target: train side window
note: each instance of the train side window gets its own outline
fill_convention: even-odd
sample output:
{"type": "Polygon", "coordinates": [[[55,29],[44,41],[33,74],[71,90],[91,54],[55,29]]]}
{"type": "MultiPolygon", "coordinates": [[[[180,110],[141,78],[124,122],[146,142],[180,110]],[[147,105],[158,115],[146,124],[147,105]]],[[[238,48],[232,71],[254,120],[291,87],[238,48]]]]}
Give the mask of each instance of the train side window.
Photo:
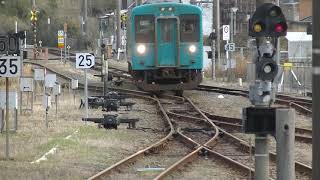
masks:
{"type": "Polygon", "coordinates": [[[153,43],[154,41],[154,34],[155,30],[154,25],[154,16],[152,15],[137,15],[139,16],[135,16],[135,37],[136,43],[153,43]]]}
{"type": "Polygon", "coordinates": [[[199,36],[200,31],[199,20],[199,16],[197,15],[181,15],[180,18],[180,36],[181,42],[199,42],[200,38],[200,34],[199,36]]]}

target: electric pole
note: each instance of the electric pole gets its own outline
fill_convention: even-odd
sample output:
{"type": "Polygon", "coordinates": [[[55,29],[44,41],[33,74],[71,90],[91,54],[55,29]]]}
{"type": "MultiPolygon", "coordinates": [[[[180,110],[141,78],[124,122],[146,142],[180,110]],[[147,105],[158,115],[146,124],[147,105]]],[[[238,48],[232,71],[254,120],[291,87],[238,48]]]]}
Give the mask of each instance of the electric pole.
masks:
{"type": "Polygon", "coordinates": [[[313,67],[312,90],[312,115],[313,122],[312,126],[313,132],[312,138],[313,142],[312,156],[313,154],[312,165],[312,176],[314,180],[319,178],[320,176],[320,170],[319,172],[320,166],[320,130],[319,132],[320,124],[320,109],[319,111],[320,103],[320,90],[319,92],[320,84],[320,21],[319,23],[320,12],[318,8],[320,7],[320,1],[318,0],[313,0],[312,5],[313,9],[312,24],[312,37],[313,35],[312,44],[313,48],[312,53],[313,51],[312,60],[313,67]]]}
{"type": "Polygon", "coordinates": [[[88,32],[87,31],[87,15],[88,5],[87,0],[84,0],[84,29],[85,35],[86,37],[88,32]]]}
{"type": "Polygon", "coordinates": [[[36,12],[37,14],[36,9],[36,4],[35,0],[33,0],[32,3],[32,9],[31,13],[32,15],[32,19],[31,19],[33,27],[34,43],[34,59],[36,59],[37,47],[37,25],[36,20],[37,22],[36,12]]]}
{"type": "MultiPolygon", "coordinates": [[[[216,49],[215,46],[216,46],[215,42],[215,38],[213,36],[211,41],[212,45],[211,43],[212,60],[212,80],[215,80],[216,78],[216,67],[215,69],[216,64],[215,53],[216,49]]],[[[214,19],[215,12],[214,5],[214,0],[212,3],[212,33],[214,34],[211,34],[215,36],[216,32],[215,30],[214,19]]]]}
{"type": "Polygon", "coordinates": [[[220,67],[221,63],[220,54],[220,0],[216,0],[216,35],[217,35],[216,37],[217,41],[216,45],[217,45],[216,47],[217,53],[218,69],[222,69],[220,67]]]}
{"type": "Polygon", "coordinates": [[[121,0],[116,0],[117,9],[116,10],[116,21],[117,25],[116,29],[117,27],[116,34],[116,48],[118,49],[116,49],[118,53],[119,48],[120,50],[121,42],[121,0]]]}

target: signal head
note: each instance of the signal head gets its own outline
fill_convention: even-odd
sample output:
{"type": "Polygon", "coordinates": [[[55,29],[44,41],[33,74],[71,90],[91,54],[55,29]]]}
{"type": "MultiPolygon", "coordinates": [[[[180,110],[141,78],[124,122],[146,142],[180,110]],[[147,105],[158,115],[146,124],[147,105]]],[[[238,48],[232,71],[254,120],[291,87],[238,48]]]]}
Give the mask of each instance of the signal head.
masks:
{"type": "Polygon", "coordinates": [[[262,56],[264,57],[261,57],[256,65],[256,68],[257,78],[264,81],[273,81],[277,75],[278,73],[278,66],[276,62],[274,61],[272,57],[268,57],[262,56]]]}
{"type": "Polygon", "coordinates": [[[257,9],[249,21],[249,35],[253,37],[274,37],[285,36],[287,31],[287,25],[285,17],[280,7],[270,3],[266,3],[257,8],[257,9]]]}

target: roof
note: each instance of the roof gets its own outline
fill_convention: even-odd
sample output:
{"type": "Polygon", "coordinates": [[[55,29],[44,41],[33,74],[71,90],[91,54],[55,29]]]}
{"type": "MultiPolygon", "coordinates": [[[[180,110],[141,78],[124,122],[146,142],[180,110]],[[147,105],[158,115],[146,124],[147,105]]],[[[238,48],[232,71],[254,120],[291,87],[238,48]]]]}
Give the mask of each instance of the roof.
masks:
{"type": "Polygon", "coordinates": [[[290,41],[312,41],[312,35],[307,35],[307,33],[305,32],[287,32],[286,40],[287,38],[289,42],[290,41]]]}

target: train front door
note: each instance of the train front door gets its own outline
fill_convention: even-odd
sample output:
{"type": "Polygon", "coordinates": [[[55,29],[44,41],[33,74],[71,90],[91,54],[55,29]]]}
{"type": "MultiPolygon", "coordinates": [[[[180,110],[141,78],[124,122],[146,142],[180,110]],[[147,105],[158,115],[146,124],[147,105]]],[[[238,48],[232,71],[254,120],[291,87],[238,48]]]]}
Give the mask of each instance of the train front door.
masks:
{"type": "Polygon", "coordinates": [[[157,22],[157,65],[161,67],[173,67],[177,66],[177,56],[178,52],[177,45],[177,19],[173,18],[169,18],[171,19],[158,19],[157,22]]]}

